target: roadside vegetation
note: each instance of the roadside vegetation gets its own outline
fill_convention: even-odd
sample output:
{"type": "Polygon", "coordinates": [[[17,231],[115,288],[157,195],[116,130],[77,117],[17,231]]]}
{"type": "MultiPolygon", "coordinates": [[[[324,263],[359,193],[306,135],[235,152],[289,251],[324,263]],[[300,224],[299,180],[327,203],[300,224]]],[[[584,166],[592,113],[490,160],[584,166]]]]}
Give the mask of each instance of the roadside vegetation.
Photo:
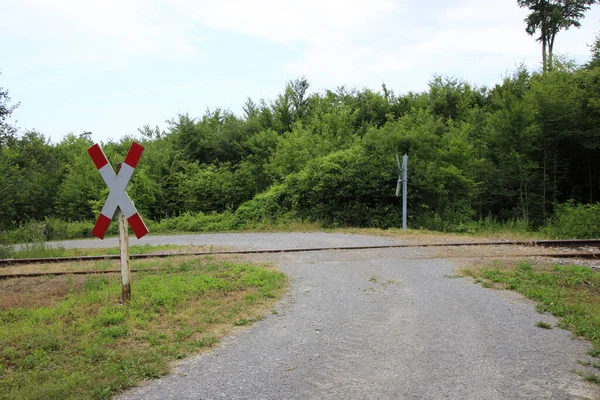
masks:
{"type": "MultiPolygon", "coordinates": [[[[558,207],[553,216],[547,219],[546,225],[534,230],[525,220],[516,220],[500,221],[490,217],[463,223],[460,228],[449,232],[430,230],[422,227],[418,229],[409,229],[408,234],[455,234],[459,237],[474,236],[517,239],[522,238],[541,238],[558,239],[571,238],[588,239],[600,237],[600,204],[576,204],[569,202],[558,207]]],[[[316,221],[296,219],[270,220],[258,219],[235,224],[235,214],[216,214],[208,216],[202,213],[194,214],[186,213],[177,217],[167,218],[158,223],[147,221],[151,234],[163,234],[254,231],[266,232],[271,231],[325,231],[362,232],[380,235],[407,235],[398,227],[390,227],[383,229],[379,227],[367,227],[335,226],[316,221]],[[207,217],[211,222],[207,223],[207,217]]],[[[50,249],[45,245],[45,241],[90,238],[94,222],[66,222],[47,218],[45,221],[25,223],[10,231],[0,232],[0,258],[25,257],[59,256],[78,255],[78,250],[50,249]],[[28,245],[16,252],[11,244],[24,243],[28,245]],[[57,230],[56,224],[62,228],[57,230]]],[[[106,237],[118,235],[116,230],[117,224],[112,222],[106,237]]],[[[86,249],[79,254],[96,255],[98,250],[86,249]]],[[[100,254],[112,254],[104,252],[100,254]]]]}
{"type": "MultiPolygon", "coordinates": [[[[585,374],[585,378],[591,382],[600,383],[600,272],[587,267],[575,265],[535,265],[525,262],[515,264],[499,263],[491,267],[471,267],[463,269],[461,273],[474,278],[485,287],[500,289],[514,290],[538,302],[537,309],[540,313],[548,312],[557,317],[559,321],[558,326],[570,330],[576,335],[589,340],[594,348],[589,352],[598,361],[589,364],[597,370],[596,374],[585,374]]],[[[536,326],[548,329],[552,327],[548,324],[539,320],[536,326]]]]}
{"type": "Polygon", "coordinates": [[[67,276],[3,280],[0,284],[0,399],[105,399],[144,380],[160,376],[168,372],[173,361],[198,352],[217,343],[223,335],[238,326],[247,325],[262,318],[281,294],[286,283],[285,275],[270,268],[259,266],[211,260],[200,261],[196,258],[181,261],[175,264],[170,260],[151,261],[151,265],[166,268],[166,271],[138,273],[134,275],[132,283],[133,298],[129,305],[120,305],[120,276],[114,275],[67,276]]]}

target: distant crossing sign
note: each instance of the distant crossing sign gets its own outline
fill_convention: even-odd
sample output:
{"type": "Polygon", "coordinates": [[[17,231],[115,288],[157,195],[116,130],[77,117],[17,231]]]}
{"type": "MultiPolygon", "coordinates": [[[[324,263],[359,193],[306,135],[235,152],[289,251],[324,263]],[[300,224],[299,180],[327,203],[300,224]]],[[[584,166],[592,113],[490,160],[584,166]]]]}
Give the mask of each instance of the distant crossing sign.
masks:
{"type": "Polygon", "coordinates": [[[95,165],[99,171],[110,192],[93,229],[92,234],[102,240],[118,207],[124,215],[132,229],[138,239],[144,236],[148,233],[148,229],[136,209],[133,203],[125,191],[141,156],[144,150],[143,146],[133,142],[122,165],[118,173],[114,171],[103,151],[97,143],[87,150],[95,165]]]}

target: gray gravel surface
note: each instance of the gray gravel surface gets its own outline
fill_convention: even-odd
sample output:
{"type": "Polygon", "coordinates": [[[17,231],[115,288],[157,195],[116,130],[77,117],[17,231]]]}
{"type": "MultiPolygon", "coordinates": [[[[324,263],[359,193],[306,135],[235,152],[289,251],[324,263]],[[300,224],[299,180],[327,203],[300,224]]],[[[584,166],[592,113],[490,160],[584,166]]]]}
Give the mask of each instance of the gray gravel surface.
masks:
{"type": "MultiPolygon", "coordinates": [[[[252,256],[252,260],[276,262],[291,278],[290,292],[276,308],[277,313],[226,339],[216,349],[179,363],[171,375],[146,383],[123,394],[120,399],[463,399],[555,399],[600,398],[599,388],[590,385],[572,371],[584,369],[576,362],[589,360],[589,342],[573,340],[570,333],[561,329],[542,330],[534,325],[541,320],[555,325],[556,321],[552,316],[537,314],[534,303],[512,292],[486,289],[465,278],[454,278],[454,264],[440,259],[413,259],[423,255],[425,249],[395,249],[261,255],[252,256]]],[[[307,234],[208,235],[178,238],[183,241],[201,237],[226,238],[249,248],[262,247],[370,244],[382,244],[390,240],[376,237],[313,233],[307,234]]]]}

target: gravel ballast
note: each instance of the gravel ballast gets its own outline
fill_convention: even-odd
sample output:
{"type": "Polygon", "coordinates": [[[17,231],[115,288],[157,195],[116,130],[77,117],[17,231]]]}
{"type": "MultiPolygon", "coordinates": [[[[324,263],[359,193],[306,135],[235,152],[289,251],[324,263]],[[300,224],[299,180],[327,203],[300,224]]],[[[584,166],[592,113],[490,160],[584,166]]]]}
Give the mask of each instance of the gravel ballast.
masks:
{"type": "MultiPolygon", "coordinates": [[[[576,361],[589,361],[590,343],[572,339],[571,333],[561,329],[542,329],[535,326],[539,320],[555,325],[557,321],[552,316],[536,313],[534,303],[515,293],[485,289],[466,278],[455,278],[455,265],[443,259],[414,259],[422,256],[424,249],[409,248],[259,255],[252,256],[251,260],[275,262],[291,279],[289,292],[274,313],[247,329],[228,337],[215,349],[179,363],[171,375],[146,383],[123,394],[120,399],[429,399],[594,399],[600,397],[600,391],[571,371],[584,369],[576,361]]],[[[167,241],[154,237],[159,243],[230,245],[239,249],[366,245],[400,243],[394,239],[356,235],[316,233],[278,234],[242,234],[169,236],[167,241]]]]}

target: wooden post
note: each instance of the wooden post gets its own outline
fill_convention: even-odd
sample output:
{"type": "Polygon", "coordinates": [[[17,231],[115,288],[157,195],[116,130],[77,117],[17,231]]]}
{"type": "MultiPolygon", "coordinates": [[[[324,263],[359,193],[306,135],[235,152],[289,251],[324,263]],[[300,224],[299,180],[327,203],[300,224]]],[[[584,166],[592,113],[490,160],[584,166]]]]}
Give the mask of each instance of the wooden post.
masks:
{"type": "MultiPolygon", "coordinates": [[[[130,265],[129,254],[129,247],[128,230],[127,219],[119,207],[118,212],[119,236],[120,256],[122,283],[122,303],[126,304],[130,301],[131,297],[130,265]]],[[[122,163],[117,164],[117,175],[120,171],[122,163]]]]}
{"type": "Polygon", "coordinates": [[[125,304],[129,302],[131,298],[130,271],[129,249],[128,248],[129,243],[128,236],[128,228],[125,216],[119,208],[118,214],[119,230],[120,256],[122,281],[122,303],[125,304]]]}

